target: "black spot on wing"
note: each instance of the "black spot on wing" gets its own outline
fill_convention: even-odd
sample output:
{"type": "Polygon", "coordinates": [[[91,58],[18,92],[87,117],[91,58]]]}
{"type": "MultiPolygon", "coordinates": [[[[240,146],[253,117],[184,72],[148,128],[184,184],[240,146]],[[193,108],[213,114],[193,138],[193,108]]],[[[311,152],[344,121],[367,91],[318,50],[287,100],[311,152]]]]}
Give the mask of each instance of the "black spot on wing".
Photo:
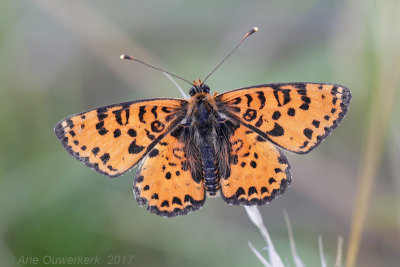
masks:
{"type": "Polygon", "coordinates": [[[102,128],[97,132],[101,135],[104,135],[108,133],[108,130],[104,128],[102,128]]]}
{"type": "Polygon", "coordinates": [[[266,99],[264,93],[261,91],[259,91],[257,92],[258,96],[258,97],[260,101],[261,105],[259,109],[263,109],[265,105],[266,99]]]}
{"type": "Polygon", "coordinates": [[[171,113],[172,111],[172,109],[168,107],[162,107],[161,110],[165,113],[171,113]]]}
{"type": "Polygon", "coordinates": [[[241,195],[245,195],[245,192],[243,188],[241,187],[239,187],[236,192],[235,195],[236,198],[238,199],[241,195]]]}
{"type": "Polygon", "coordinates": [[[309,139],[313,138],[312,137],[313,131],[311,129],[307,128],[305,128],[303,132],[305,136],[309,139]]]}
{"type": "Polygon", "coordinates": [[[243,140],[239,139],[237,140],[233,142],[232,142],[231,146],[232,148],[238,144],[239,144],[234,150],[235,154],[236,153],[242,148],[244,143],[243,144],[243,140]]]}
{"type": "Polygon", "coordinates": [[[274,126],[274,128],[270,131],[267,132],[268,135],[273,136],[283,136],[284,134],[284,129],[277,123],[275,123],[274,126]]]}
{"type": "Polygon", "coordinates": [[[146,136],[151,140],[155,140],[156,137],[149,132],[151,131],[149,131],[146,129],[145,128],[146,136]]]}
{"type": "Polygon", "coordinates": [[[234,99],[233,100],[231,103],[232,105],[236,105],[240,103],[241,102],[241,98],[239,97],[238,97],[234,99]]]}
{"type": "Polygon", "coordinates": [[[311,99],[309,97],[305,96],[301,96],[301,100],[304,102],[309,104],[310,102],[311,104],[311,99]]]}
{"type": "Polygon", "coordinates": [[[186,194],[184,198],[184,202],[186,202],[193,203],[194,201],[194,200],[191,196],[186,194]]]}
{"type": "Polygon", "coordinates": [[[253,99],[250,94],[246,94],[245,96],[247,99],[247,106],[250,107],[250,105],[253,99]]]}
{"type": "Polygon", "coordinates": [[[317,120],[313,120],[312,125],[317,128],[319,128],[320,123],[321,122],[317,120]]]}
{"type": "Polygon", "coordinates": [[[116,120],[119,125],[124,125],[128,124],[129,116],[129,114],[130,110],[128,109],[119,109],[121,110],[116,110],[112,111],[115,116],[116,120]],[[125,122],[122,121],[122,112],[125,111],[125,122]]]}
{"type": "Polygon", "coordinates": [[[157,114],[156,109],[157,111],[157,106],[154,106],[151,110],[152,114],[153,114],[155,119],[157,119],[157,114]]]}
{"type": "Polygon", "coordinates": [[[301,149],[306,148],[309,143],[308,141],[304,141],[303,145],[299,147],[301,149]]]}
{"type": "Polygon", "coordinates": [[[305,88],[301,88],[303,89],[298,89],[297,92],[298,94],[303,96],[307,95],[307,92],[305,88]]]}
{"type": "Polygon", "coordinates": [[[309,104],[311,103],[311,99],[308,97],[304,95],[302,96],[301,97],[301,101],[302,99],[303,103],[299,108],[304,110],[308,110],[309,108],[309,104]]]}
{"type": "Polygon", "coordinates": [[[331,90],[331,94],[335,96],[337,93],[338,95],[338,87],[335,85],[331,90]]]}
{"type": "Polygon", "coordinates": [[[274,120],[278,120],[281,116],[281,113],[279,111],[275,111],[272,116],[273,121],[274,120]]]}
{"type": "Polygon", "coordinates": [[[161,205],[161,207],[169,207],[169,203],[168,200],[164,200],[161,205]]]}
{"type": "Polygon", "coordinates": [[[247,109],[245,113],[243,115],[243,119],[247,121],[251,121],[255,119],[257,117],[257,113],[256,110],[252,109],[247,109]]]}
{"type": "Polygon", "coordinates": [[[95,126],[97,130],[101,129],[104,125],[104,121],[100,121],[100,122],[95,125],[97,126],[95,126]]]}
{"type": "Polygon", "coordinates": [[[268,188],[263,186],[262,188],[261,186],[261,194],[266,193],[268,193],[268,188]]]}
{"type": "Polygon", "coordinates": [[[66,124],[66,127],[73,128],[74,126],[74,124],[72,120],[71,119],[67,119],[65,120],[66,124]]]}
{"type": "Polygon", "coordinates": [[[149,154],[149,157],[152,158],[157,156],[158,154],[159,156],[159,150],[155,148],[152,150],[151,151],[149,154]]]}
{"type": "Polygon", "coordinates": [[[161,122],[157,120],[156,120],[151,123],[151,130],[156,133],[159,133],[163,131],[165,127],[165,125],[161,122]]]}
{"type": "Polygon", "coordinates": [[[273,93],[276,100],[278,104],[278,106],[282,106],[279,99],[278,90],[274,89],[274,92],[273,93]]]}
{"type": "Polygon", "coordinates": [[[115,138],[116,138],[120,136],[121,136],[121,131],[118,129],[116,129],[116,131],[115,129],[113,133],[114,137],[115,138]]]}
{"type": "Polygon", "coordinates": [[[259,127],[258,128],[262,125],[263,121],[263,115],[261,115],[255,125],[255,127],[259,127]]]}
{"type": "Polygon", "coordinates": [[[248,191],[248,196],[250,196],[254,194],[257,194],[257,191],[256,187],[253,186],[249,188],[248,191]]]}
{"type": "Polygon", "coordinates": [[[251,161],[250,164],[250,165],[252,168],[256,168],[257,166],[256,162],[255,161],[251,161]]]}
{"type": "Polygon", "coordinates": [[[133,129],[131,128],[132,129],[128,129],[127,134],[128,132],[128,135],[132,137],[136,137],[137,136],[137,132],[133,129]]]}
{"type": "Polygon", "coordinates": [[[104,127],[104,121],[100,121],[100,122],[95,125],[97,126],[95,126],[98,131],[98,132],[100,135],[104,135],[109,131],[105,128],[104,127]]]}
{"type": "Polygon", "coordinates": [[[291,100],[290,94],[290,90],[288,89],[284,89],[280,91],[283,93],[284,97],[283,105],[284,105],[290,102],[291,100]]]}
{"type": "Polygon", "coordinates": [[[98,152],[99,154],[100,148],[98,147],[96,147],[92,149],[92,154],[93,152],[94,156],[97,156],[98,152]]]}
{"type": "Polygon", "coordinates": [[[305,103],[303,103],[299,108],[303,110],[308,110],[309,108],[309,104],[305,103]]]}
{"type": "Polygon", "coordinates": [[[110,158],[110,157],[109,153],[104,153],[100,158],[100,159],[104,165],[107,163],[110,158]]]}
{"type": "Polygon", "coordinates": [[[142,183],[144,179],[144,176],[140,175],[141,176],[137,176],[135,180],[136,183],[142,183]]]}
{"type": "Polygon", "coordinates": [[[146,107],[144,106],[140,106],[139,111],[139,115],[138,113],[139,119],[139,121],[143,123],[146,123],[146,121],[144,121],[144,115],[146,112],[146,107]]]}
{"type": "Polygon", "coordinates": [[[117,169],[115,169],[111,166],[113,165],[108,165],[107,168],[111,171],[115,172],[119,170],[117,169]]]}
{"type": "Polygon", "coordinates": [[[182,203],[181,199],[177,197],[173,197],[172,203],[174,204],[181,205],[182,205],[182,203]]]}
{"type": "Polygon", "coordinates": [[[108,109],[104,107],[100,108],[98,108],[97,111],[97,116],[99,121],[104,120],[107,116],[108,118],[108,114],[104,113],[107,112],[108,109]]]}
{"type": "Polygon", "coordinates": [[[136,144],[136,140],[137,139],[133,140],[129,146],[128,151],[131,154],[137,154],[143,151],[145,148],[146,147],[142,146],[136,144]]]}
{"type": "Polygon", "coordinates": [[[293,117],[294,115],[295,117],[295,109],[293,108],[289,108],[287,112],[288,115],[293,117]]]}

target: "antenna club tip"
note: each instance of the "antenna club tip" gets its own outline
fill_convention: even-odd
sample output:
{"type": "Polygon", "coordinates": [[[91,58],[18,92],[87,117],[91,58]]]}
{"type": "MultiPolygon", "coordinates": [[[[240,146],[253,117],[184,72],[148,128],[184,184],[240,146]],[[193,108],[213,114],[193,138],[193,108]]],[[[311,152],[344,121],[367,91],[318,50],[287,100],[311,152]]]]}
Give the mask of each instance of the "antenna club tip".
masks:
{"type": "Polygon", "coordinates": [[[122,54],[120,57],[120,59],[134,59],[132,57],[128,55],[122,54]]]}
{"type": "Polygon", "coordinates": [[[246,35],[246,37],[258,31],[258,27],[253,27],[246,35]]]}

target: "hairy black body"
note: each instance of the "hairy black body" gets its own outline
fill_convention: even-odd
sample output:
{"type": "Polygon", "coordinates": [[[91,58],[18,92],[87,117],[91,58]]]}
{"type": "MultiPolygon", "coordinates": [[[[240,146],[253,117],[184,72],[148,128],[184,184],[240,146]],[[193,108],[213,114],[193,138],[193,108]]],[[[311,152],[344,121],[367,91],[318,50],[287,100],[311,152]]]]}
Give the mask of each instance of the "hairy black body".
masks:
{"type": "Polygon", "coordinates": [[[193,126],[196,131],[195,135],[195,139],[200,152],[203,171],[204,184],[207,191],[211,196],[215,195],[217,191],[220,187],[217,162],[215,152],[215,131],[214,127],[217,122],[213,113],[212,107],[208,103],[204,102],[200,99],[197,106],[194,110],[192,115],[193,121],[193,126]]]}
{"type": "Polygon", "coordinates": [[[209,88],[206,84],[201,86],[195,87],[189,91],[194,98],[193,104],[188,108],[188,112],[186,118],[175,131],[174,135],[178,137],[179,141],[185,144],[185,153],[189,163],[192,174],[196,181],[204,181],[204,187],[210,196],[215,196],[220,188],[220,178],[228,178],[230,173],[230,137],[234,132],[234,123],[227,118],[223,118],[218,112],[209,94],[209,88]]]}

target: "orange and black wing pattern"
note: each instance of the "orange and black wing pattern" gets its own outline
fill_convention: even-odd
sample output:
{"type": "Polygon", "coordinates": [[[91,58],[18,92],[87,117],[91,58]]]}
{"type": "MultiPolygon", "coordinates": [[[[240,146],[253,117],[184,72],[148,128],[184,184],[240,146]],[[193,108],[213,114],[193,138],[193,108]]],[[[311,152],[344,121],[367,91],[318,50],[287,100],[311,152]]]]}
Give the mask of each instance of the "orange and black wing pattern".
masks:
{"type": "Polygon", "coordinates": [[[284,155],[270,142],[266,140],[256,133],[241,125],[234,132],[230,139],[230,174],[227,178],[221,177],[221,191],[223,199],[229,204],[240,205],[263,205],[283,193],[290,184],[291,180],[291,176],[289,164],[284,155]]]}
{"type": "Polygon", "coordinates": [[[118,176],[126,172],[134,166],[159,143],[166,134],[179,124],[186,114],[187,101],[178,99],[152,99],[154,100],[135,101],[116,104],[98,108],[71,116],[59,122],[54,129],[57,137],[70,154],[90,167],[103,174],[112,177],[118,176]]]}
{"type": "Polygon", "coordinates": [[[278,83],[255,86],[233,90],[216,96],[216,101],[220,110],[222,110],[231,118],[239,122],[257,133],[264,138],[283,148],[296,153],[306,153],[310,151],[324,140],[341,121],[346,113],[351,97],[351,93],[346,87],[335,84],[313,83],[278,83]]]}
{"type": "Polygon", "coordinates": [[[142,206],[147,206],[147,210],[152,213],[166,217],[170,217],[187,214],[187,213],[201,208],[205,201],[205,190],[200,168],[200,175],[192,176],[192,172],[193,165],[189,161],[185,152],[185,143],[179,141],[179,137],[172,132],[156,145],[145,158],[143,164],[140,168],[135,179],[134,186],[134,192],[138,203],[142,206]]]}

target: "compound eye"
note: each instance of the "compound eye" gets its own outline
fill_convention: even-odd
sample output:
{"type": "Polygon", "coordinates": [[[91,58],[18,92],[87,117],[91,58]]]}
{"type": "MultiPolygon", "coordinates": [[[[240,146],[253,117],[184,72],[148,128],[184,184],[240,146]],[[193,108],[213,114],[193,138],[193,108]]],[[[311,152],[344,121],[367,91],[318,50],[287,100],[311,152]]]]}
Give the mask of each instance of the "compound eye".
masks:
{"type": "Polygon", "coordinates": [[[209,93],[210,91],[210,89],[208,85],[204,84],[202,85],[203,91],[204,92],[209,93]]]}
{"type": "Polygon", "coordinates": [[[196,92],[195,87],[191,87],[189,91],[190,96],[193,96],[196,92]]]}

